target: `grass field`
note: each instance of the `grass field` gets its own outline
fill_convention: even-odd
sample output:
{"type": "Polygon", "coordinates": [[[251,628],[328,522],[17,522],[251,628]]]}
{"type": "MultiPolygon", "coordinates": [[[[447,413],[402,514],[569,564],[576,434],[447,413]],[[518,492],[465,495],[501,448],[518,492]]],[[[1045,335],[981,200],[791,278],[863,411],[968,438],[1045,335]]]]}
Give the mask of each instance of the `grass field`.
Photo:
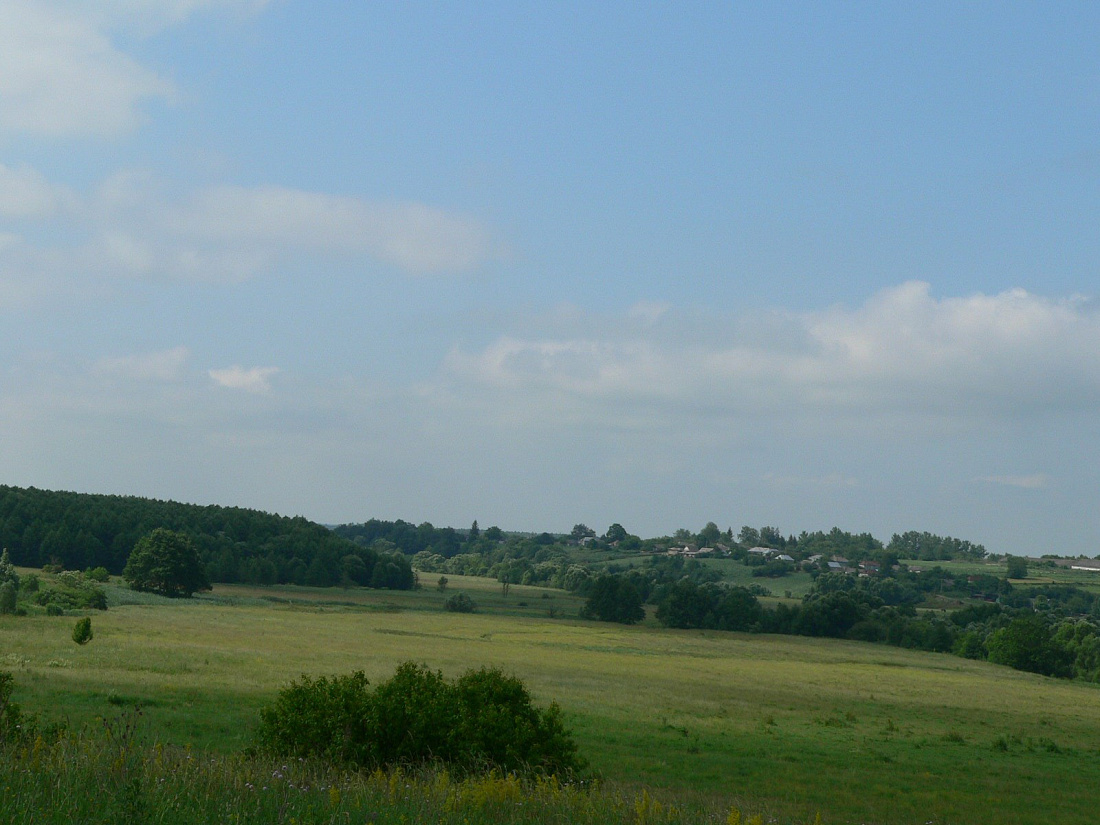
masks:
{"type": "Polygon", "coordinates": [[[16,674],[18,702],[47,718],[67,717],[75,727],[140,703],[150,738],[228,753],[250,745],[259,707],[272,699],[279,687],[302,673],[327,674],[363,669],[374,680],[387,677],[402,660],[422,661],[451,677],[480,664],[498,665],[524,679],[541,702],[557,700],[564,708],[584,754],[605,779],[628,786],[644,784],[670,795],[696,794],[768,812],[784,821],[810,821],[819,810],[825,822],[912,823],[1094,823],[1100,775],[1100,689],[947,656],[841,641],[660,629],[651,620],[632,628],[577,620],[579,601],[561,592],[513,586],[506,597],[496,582],[452,576],[446,594],[434,590],[435,576],[423,575],[424,589],[412,593],[219,586],[199,600],[174,602],[111,588],[112,609],[93,615],[94,641],[79,648],[70,639],[74,617],[0,617],[0,668],[16,674]],[[440,605],[447,594],[468,591],[482,610],[470,616],[443,612],[440,605]]]}

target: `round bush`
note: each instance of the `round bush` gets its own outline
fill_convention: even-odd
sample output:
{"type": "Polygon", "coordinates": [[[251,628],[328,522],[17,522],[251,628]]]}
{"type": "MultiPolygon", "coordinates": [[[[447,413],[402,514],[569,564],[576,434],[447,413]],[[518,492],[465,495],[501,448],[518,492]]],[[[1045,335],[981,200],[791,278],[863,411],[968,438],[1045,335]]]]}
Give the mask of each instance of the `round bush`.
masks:
{"type": "Polygon", "coordinates": [[[91,620],[88,616],[79,620],[74,627],[72,635],[73,641],[77,644],[82,646],[92,640],[93,636],[93,632],[91,626],[91,620]]]}
{"type": "Polygon", "coordinates": [[[17,605],[17,587],[15,583],[11,581],[5,581],[0,586],[0,615],[10,615],[15,613],[17,605]]]}
{"type": "Polygon", "coordinates": [[[445,601],[444,606],[447,611],[463,613],[472,613],[476,611],[476,604],[469,595],[460,592],[452,595],[445,601]]]}
{"type": "Polygon", "coordinates": [[[496,770],[567,777],[577,775],[585,765],[555,703],[546,709],[536,708],[523,682],[494,668],[471,670],[453,682],[422,665],[407,662],[399,666],[393,677],[372,689],[363,673],[313,679],[305,676],[281,691],[275,703],[261,711],[260,741],[262,749],[280,757],[318,757],[343,765],[367,768],[443,764],[455,771],[496,770]]]}

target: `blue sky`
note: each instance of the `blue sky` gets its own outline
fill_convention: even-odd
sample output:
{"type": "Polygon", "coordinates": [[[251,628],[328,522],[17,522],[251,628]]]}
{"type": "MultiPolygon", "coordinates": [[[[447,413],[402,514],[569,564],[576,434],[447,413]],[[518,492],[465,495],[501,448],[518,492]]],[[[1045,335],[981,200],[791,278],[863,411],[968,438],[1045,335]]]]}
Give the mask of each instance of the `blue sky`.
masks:
{"type": "Polygon", "coordinates": [[[309,3],[287,0],[0,0],[0,483],[249,506],[333,523],[379,518],[563,532],[578,522],[654,535],[703,526],[775,525],[787,533],[838,526],[879,536],[916,528],[983,542],[992,552],[1100,554],[1100,309],[1100,62],[1094,44],[1100,13],[1095,4],[421,4],[309,3]]]}

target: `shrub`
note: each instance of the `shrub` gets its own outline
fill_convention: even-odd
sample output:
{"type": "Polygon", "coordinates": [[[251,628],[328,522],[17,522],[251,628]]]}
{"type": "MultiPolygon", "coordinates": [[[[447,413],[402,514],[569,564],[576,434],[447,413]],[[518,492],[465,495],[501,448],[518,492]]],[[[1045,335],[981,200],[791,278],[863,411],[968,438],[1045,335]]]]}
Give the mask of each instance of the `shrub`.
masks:
{"type": "Polygon", "coordinates": [[[14,566],[10,561],[8,550],[5,548],[0,555],[0,583],[7,582],[12,582],[17,589],[19,585],[20,578],[16,572],[14,566]]]}
{"type": "Polygon", "coordinates": [[[11,701],[11,696],[14,686],[14,678],[10,672],[0,671],[0,743],[24,738],[33,732],[35,726],[33,717],[26,716],[21,710],[19,705],[11,701]]]}
{"type": "Polygon", "coordinates": [[[464,593],[455,593],[445,601],[444,607],[447,611],[463,613],[472,613],[476,611],[476,604],[470,596],[464,593]]]}
{"type": "Polygon", "coordinates": [[[407,662],[399,666],[393,677],[372,690],[363,672],[313,679],[306,676],[281,691],[274,705],[261,710],[260,743],[263,750],[281,757],[320,757],[342,765],[369,768],[442,764],[461,773],[485,769],[572,777],[584,768],[556,703],[544,710],[535,707],[523,682],[496,669],[471,670],[452,683],[423,665],[407,662]]]}
{"type": "Polygon", "coordinates": [[[17,591],[15,583],[11,581],[5,581],[0,587],[0,615],[11,615],[15,614],[17,602],[17,591]]]}
{"type": "Polygon", "coordinates": [[[40,584],[39,577],[35,574],[31,573],[21,578],[20,588],[24,593],[31,594],[38,592],[40,584]]]}
{"type": "Polygon", "coordinates": [[[359,671],[347,675],[312,679],[304,674],[299,682],[293,682],[279,693],[276,703],[261,710],[260,742],[264,749],[281,756],[301,757],[318,756],[340,763],[355,763],[364,762],[356,744],[366,737],[361,728],[368,711],[369,690],[366,675],[359,671]]]}
{"type": "Polygon", "coordinates": [[[1006,565],[1006,578],[1013,579],[1023,579],[1027,578],[1028,570],[1028,560],[1024,557],[1008,555],[1005,557],[1006,565]]]}
{"type": "Polygon", "coordinates": [[[91,568],[85,571],[85,577],[92,581],[103,583],[109,582],[109,571],[104,567],[100,566],[95,568],[91,568]]]}
{"type": "Polygon", "coordinates": [[[48,616],[60,616],[64,614],[64,609],[58,603],[51,602],[46,605],[46,612],[48,616]]]}
{"type": "Polygon", "coordinates": [[[33,598],[36,603],[45,606],[55,604],[64,609],[83,610],[90,609],[107,610],[106,594],[103,589],[87,579],[80,573],[73,571],[64,571],[59,573],[50,585],[34,594],[33,598]]]}
{"type": "Polygon", "coordinates": [[[72,635],[73,641],[77,644],[82,646],[92,640],[93,636],[90,617],[84,617],[78,621],[74,627],[72,635]]]}

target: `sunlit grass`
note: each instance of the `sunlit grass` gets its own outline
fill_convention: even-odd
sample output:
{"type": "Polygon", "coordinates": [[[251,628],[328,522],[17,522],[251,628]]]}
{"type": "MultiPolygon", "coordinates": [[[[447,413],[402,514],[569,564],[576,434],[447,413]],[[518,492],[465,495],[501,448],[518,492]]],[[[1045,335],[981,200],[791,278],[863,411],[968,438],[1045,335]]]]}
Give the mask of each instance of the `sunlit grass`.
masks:
{"type": "MultiPolygon", "coordinates": [[[[77,726],[140,704],[148,727],[165,743],[231,754],[251,743],[259,709],[292,677],[363,670],[375,681],[388,677],[398,663],[412,658],[455,677],[471,666],[497,665],[525,680],[539,702],[559,701],[594,769],[611,782],[697,794],[719,806],[725,800],[807,821],[820,809],[827,821],[1005,823],[1094,821],[1094,788],[1100,785],[1100,689],[952,657],[851,642],[609,625],[571,618],[488,611],[471,615],[445,613],[441,595],[430,586],[414,594],[219,587],[204,601],[122,606],[92,615],[95,640],[79,649],[70,639],[73,617],[0,617],[0,668],[16,673],[17,699],[28,709],[77,726]]],[[[476,599],[501,598],[501,612],[513,601],[548,602],[514,587],[506,599],[494,581],[460,581],[476,599]]]]}

